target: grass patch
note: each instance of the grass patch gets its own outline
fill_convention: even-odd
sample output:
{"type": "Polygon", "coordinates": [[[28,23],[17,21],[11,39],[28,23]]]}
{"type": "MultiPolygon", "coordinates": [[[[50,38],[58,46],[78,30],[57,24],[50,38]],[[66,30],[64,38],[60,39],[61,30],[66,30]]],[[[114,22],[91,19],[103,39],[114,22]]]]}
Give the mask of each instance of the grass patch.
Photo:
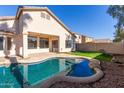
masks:
{"type": "Polygon", "coordinates": [[[68,54],[74,55],[83,56],[97,59],[101,61],[111,61],[112,57],[112,56],[99,52],[86,52],[74,51],[76,52],[71,52],[68,54]]]}

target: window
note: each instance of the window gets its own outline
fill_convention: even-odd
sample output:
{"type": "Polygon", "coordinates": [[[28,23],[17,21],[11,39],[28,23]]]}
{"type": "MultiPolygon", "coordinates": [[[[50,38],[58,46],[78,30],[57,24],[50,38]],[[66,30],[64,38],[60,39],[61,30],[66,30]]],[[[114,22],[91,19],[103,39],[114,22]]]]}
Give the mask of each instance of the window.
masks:
{"type": "Polygon", "coordinates": [[[66,48],[71,48],[71,40],[66,40],[65,42],[66,46],[65,44],[66,48]]]}
{"type": "Polygon", "coordinates": [[[3,37],[0,37],[0,50],[3,50],[3,37]]]}
{"type": "Polygon", "coordinates": [[[41,13],[41,17],[43,18],[47,18],[45,19],[50,20],[50,15],[46,14],[42,12],[41,13]]]}
{"type": "Polygon", "coordinates": [[[50,20],[50,16],[48,15],[46,15],[46,19],[50,20]]]}
{"type": "Polygon", "coordinates": [[[37,38],[32,36],[28,36],[28,49],[36,49],[37,47],[37,38]]]}
{"type": "Polygon", "coordinates": [[[44,38],[40,38],[40,48],[48,48],[49,46],[49,40],[44,38]]]}
{"type": "Polygon", "coordinates": [[[12,45],[11,41],[11,37],[7,37],[7,50],[11,50],[11,43],[12,45]]]}
{"type": "Polygon", "coordinates": [[[44,18],[45,18],[45,13],[42,13],[41,11],[41,17],[44,18]]]}

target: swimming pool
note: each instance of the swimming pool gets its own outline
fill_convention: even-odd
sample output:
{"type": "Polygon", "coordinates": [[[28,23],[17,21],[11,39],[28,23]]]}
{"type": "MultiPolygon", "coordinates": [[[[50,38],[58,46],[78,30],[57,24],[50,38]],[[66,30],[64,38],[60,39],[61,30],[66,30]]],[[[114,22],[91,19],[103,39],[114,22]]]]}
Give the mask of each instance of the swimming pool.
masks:
{"type": "Polygon", "coordinates": [[[74,60],[70,60],[72,61],[70,63],[69,60],[64,58],[52,58],[39,62],[32,64],[21,64],[13,63],[8,67],[2,66],[4,67],[0,67],[0,87],[6,88],[10,88],[13,87],[11,88],[29,87],[37,84],[55,75],[60,72],[65,70],[70,69],[73,64],[74,60]]]}
{"type": "Polygon", "coordinates": [[[0,67],[0,87],[3,88],[17,88],[28,87],[32,87],[38,84],[44,83],[43,82],[43,81],[48,79],[52,77],[53,76],[57,75],[61,72],[63,71],[67,71],[69,73],[65,75],[67,75],[77,77],[85,77],[93,75],[93,73],[88,64],[89,64],[89,60],[84,59],[68,58],[62,58],[56,57],[58,58],[50,58],[43,61],[35,62],[37,63],[27,64],[23,64],[13,63],[7,67],[5,66],[0,67]]]}
{"type": "Polygon", "coordinates": [[[71,70],[68,74],[68,76],[79,77],[88,77],[93,75],[94,73],[94,72],[89,66],[89,60],[85,59],[82,60],[78,63],[73,65],[71,70]]]}

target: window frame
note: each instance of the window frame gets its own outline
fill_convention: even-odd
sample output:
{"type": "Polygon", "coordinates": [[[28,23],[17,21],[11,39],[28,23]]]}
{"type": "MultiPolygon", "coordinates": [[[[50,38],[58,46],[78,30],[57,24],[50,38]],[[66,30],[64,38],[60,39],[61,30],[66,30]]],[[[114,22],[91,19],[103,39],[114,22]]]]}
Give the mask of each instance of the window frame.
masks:
{"type": "Polygon", "coordinates": [[[41,13],[41,18],[45,18],[46,14],[42,12],[41,13]]]}
{"type": "Polygon", "coordinates": [[[50,15],[47,14],[46,17],[47,20],[50,20],[50,15]]]}
{"type": "Polygon", "coordinates": [[[65,48],[72,48],[72,40],[65,40],[65,48]]]}
{"type": "Polygon", "coordinates": [[[39,47],[40,49],[49,48],[49,39],[48,38],[44,38],[40,37],[39,40],[39,47]],[[42,46],[41,41],[41,39],[43,42],[42,41],[43,45],[42,47],[41,44],[42,46]],[[45,45],[46,43],[47,41],[47,45],[45,45]]]}
{"type": "Polygon", "coordinates": [[[3,51],[4,49],[3,44],[4,46],[4,38],[5,37],[1,36],[0,37],[1,38],[3,39],[2,42],[2,48],[0,48],[0,51],[3,51]]]}
{"type": "Polygon", "coordinates": [[[37,37],[33,36],[28,36],[28,49],[37,49],[38,46],[37,45],[38,41],[37,43],[37,37]],[[32,39],[33,38],[34,40],[35,41],[31,40],[33,41],[33,45],[34,45],[33,47],[29,46],[29,39],[32,39]],[[35,46],[34,42],[36,42],[36,46],[35,46]]]}

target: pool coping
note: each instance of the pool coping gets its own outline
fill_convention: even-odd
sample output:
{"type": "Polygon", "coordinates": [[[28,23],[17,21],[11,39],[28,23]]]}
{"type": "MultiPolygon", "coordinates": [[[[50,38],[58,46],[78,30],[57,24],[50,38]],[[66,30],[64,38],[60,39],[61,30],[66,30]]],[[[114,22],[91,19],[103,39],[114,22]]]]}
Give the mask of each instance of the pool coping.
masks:
{"type": "Polygon", "coordinates": [[[100,61],[96,60],[97,59],[92,59],[89,64],[89,66],[93,69],[95,70],[93,71],[97,72],[93,75],[88,77],[79,77],[67,76],[67,73],[70,71],[63,71],[56,75],[51,77],[51,78],[48,79],[43,81],[43,82],[31,87],[32,88],[49,88],[49,87],[57,82],[64,81],[74,83],[90,83],[95,82],[102,78],[104,75],[103,71],[101,69],[100,65],[100,61]]]}
{"type": "MultiPolygon", "coordinates": [[[[17,60],[17,62],[13,62],[13,63],[24,64],[35,64],[41,62],[39,61],[44,61],[48,59],[55,58],[73,58],[82,59],[86,59],[90,60],[91,58],[90,57],[78,56],[68,56],[70,57],[66,56],[53,56],[51,57],[52,56],[41,59],[37,60],[34,61],[34,60],[31,62],[30,62],[26,60],[21,59],[23,60],[17,60]]],[[[3,66],[8,66],[12,63],[10,61],[9,63],[9,59],[7,62],[0,63],[0,67],[3,66]]]]}
{"type": "MultiPolygon", "coordinates": [[[[90,68],[94,69],[95,73],[96,72],[94,75],[87,77],[78,77],[66,76],[68,72],[67,71],[63,71],[58,74],[55,75],[48,79],[43,81],[44,82],[39,83],[36,85],[31,87],[31,88],[35,87],[33,88],[40,88],[44,87],[42,88],[47,88],[51,86],[53,84],[60,81],[64,81],[76,83],[89,83],[94,82],[98,80],[103,77],[104,74],[101,69],[100,62],[99,60],[90,58],[89,57],[71,56],[73,57],[69,56],[71,57],[66,56],[68,57],[62,56],[56,56],[56,57],[54,56],[52,57],[47,57],[39,61],[43,61],[44,63],[44,61],[49,59],[52,58],[72,58],[76,59],[77,58],[83,59],[87,59],[91,62],[89,64],[90,68]]],[[[17,62],[20,64],[36,64],[40,62],[38,61],[37,61],[29,63],[28,62],[26,63],[27,62],[23,63],[19,63],[19,61],[17,62]]],[[[5,64],[1,66],[6,66],[5,64]]]]}
{"type": "Polygon", "coordinates": [[[39,54],[37,57],[36,55],[34,56],[36,57],[30,56],[27,58],[21,58],[17,56],[12,56],[9,58],[5,58],[4,61],[0,62],[0,66],[9,66],[12,62],[11,63],[10,59],[14,57],[15,59],[16,57],[16,62],[14,62],[12,63],[24,64],[37,63],[37,62],[45,60],[49,58],[56,57],[62,57],[75,58],[81,58],[92,59],[89,57],[74,55],[72,55],[64,53],[58,53],[60,54],[54,53],[48,53],[48,57],[46,53],[44,56],[42,55],[44,54],[39,54]],[[43,57],[40,57],[40,55],[43,56],[43,57]]]}

